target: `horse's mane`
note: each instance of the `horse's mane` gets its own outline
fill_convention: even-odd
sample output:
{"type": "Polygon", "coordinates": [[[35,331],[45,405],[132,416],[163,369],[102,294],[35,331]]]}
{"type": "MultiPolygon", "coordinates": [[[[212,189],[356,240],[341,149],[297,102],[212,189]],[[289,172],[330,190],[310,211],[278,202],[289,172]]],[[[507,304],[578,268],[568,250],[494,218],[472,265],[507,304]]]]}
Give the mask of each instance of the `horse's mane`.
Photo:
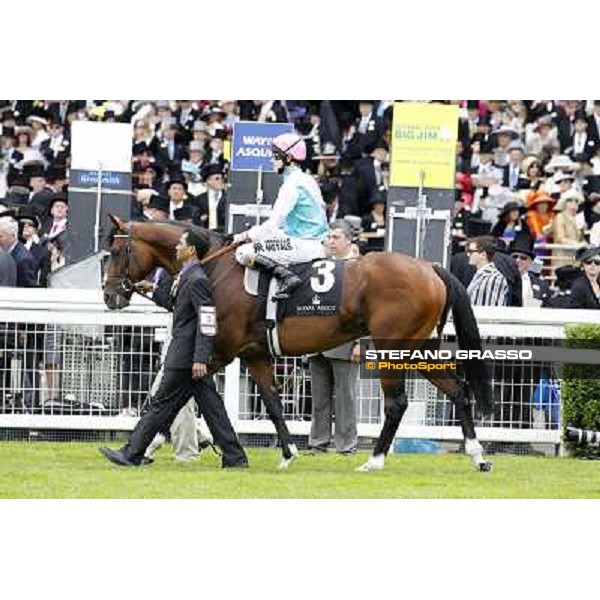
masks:
{"type": "MultiPolygon", "coordinates": [[[[155,225],[165,225],[179,229],[181,233],[186,229],[192,229],[197,236],[202,240],[202,253],[205,254],[212,245],[221,246],[228,240],[228,236],[205,228],[179,221],[165,220],[139,221],[134,220],[129,223],[153,227],[155,225]]],[[[115,235],[123,232],[114,225],[109,234],[108,239],[109,244],[112,245],[115,235]]],[[[157,240],[147,240],[153,242],[157,240]]]]}

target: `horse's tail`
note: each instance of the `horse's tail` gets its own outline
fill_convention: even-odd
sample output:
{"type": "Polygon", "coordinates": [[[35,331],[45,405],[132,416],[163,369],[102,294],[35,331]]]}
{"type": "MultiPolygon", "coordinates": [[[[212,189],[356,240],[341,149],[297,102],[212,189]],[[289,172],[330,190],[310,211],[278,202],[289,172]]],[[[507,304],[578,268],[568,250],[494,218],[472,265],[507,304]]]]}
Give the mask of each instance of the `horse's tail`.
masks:
{"type": "MultiPolygon", "coordinates": [[[[442,321],[438,331],[442,330],[450,307],[451,307],[454,325],[459,348],[463,350],[475,350],[482,351],[481,339],[476,319],[471,304],[470,299],[464,286],[454,275],[435,265],[434,269],[440,278],[444,281],[447,291],[447,300],[442,317],[442,321]]],[[[475,397],[478,407],[484,415],[490,415],[493,407],[493,395],[488,366],[484,359],[463,359],[466,381],[475,397]]]]}

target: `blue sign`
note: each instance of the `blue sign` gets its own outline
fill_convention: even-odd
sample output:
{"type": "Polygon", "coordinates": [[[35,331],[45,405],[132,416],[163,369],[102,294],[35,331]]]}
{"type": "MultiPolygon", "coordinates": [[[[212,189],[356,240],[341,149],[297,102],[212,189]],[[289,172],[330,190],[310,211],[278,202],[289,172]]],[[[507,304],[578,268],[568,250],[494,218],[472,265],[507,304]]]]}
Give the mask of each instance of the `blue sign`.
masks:
{"type": "Polygon", "coordinates": [[[271,148],[271,143],[274,138],[283,133],[290,133],[294,131],[293,123],[269,123],[247,122],[239,122],[234,124],[233,131],[233,136],[231,169],[238,171],[258,171],[262,165],[263,172],[275,172],[271,160],[272,155],[271,148]]]}
{"type": "MultiPolygon", "coordinates": [[[[131,188],[131,175],[128,173],[109,171],[102,172],[102,187],[106,189],[121,190],[126,190],[131,188]]],[[[98,183],[98,171],[78,170],[72,170],[71,175],[71,186],[76,187],[97,187],[98,183]]]]}

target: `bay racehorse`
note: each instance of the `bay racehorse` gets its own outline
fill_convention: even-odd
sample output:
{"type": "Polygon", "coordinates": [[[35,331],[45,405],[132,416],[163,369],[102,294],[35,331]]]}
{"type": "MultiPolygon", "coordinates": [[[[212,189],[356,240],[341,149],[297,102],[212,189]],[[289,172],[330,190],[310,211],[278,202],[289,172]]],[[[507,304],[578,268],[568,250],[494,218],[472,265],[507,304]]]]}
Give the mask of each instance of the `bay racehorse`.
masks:
{"type": "MultiPolygon", "coordinates": [[[[347,261],[339,313],[334,316],[286,317],[278,326],[281,350],[284,355],[301,355],[323,351],[360,337],[371,336],[379,349],[407,348],[405,340],[413,341],[417,349],[434,333],[440,338],[448,313],[451,309],[459,347],[468,350],[481,350],[480,335],[466,290],[454,276],[442,269],[402,254],[381,252],[347,261]]],[[[217,314],[216,356],[210,367],[211,374],[240,356],[258,387],[269,417],[274,425],[282,447],[283,457],[279,467],[286,467],[297,457],[297,450],[290,440],[274,375],[273,361],[268,348],[265,323],[259,312],[257,298],[245,292],[243,281],[244,270],[234,259],[229,237],[196,227],[205,242],[201,258],[211,283],[217,314]]],[[[174,276],[178,271],[174,248],[188,224],[173,221],[125,222],[111,214],[114,229],[103,284],[105,304],[111,309],[120,309],[128,305],[136,283],[144,279],[157,267],[164,267],[174,276]]],[[[489,415],[492,407],[492,391],[485,363],[477,359],[464,361],[466,383],[456,376],[436,375],[435,371],[419,373],[446,394],[454,404],[465,440],[465,450],[479,470],[488,471],[492,464],[483,458],[483,450],[476,438],[469,393],[473,393],[478,409],[489,415]]],[[[380,379],[384,395],[384,424],[370,459],[358,469],[368,471],[381,469],[408,403],[403,372],[380,379]]]]}

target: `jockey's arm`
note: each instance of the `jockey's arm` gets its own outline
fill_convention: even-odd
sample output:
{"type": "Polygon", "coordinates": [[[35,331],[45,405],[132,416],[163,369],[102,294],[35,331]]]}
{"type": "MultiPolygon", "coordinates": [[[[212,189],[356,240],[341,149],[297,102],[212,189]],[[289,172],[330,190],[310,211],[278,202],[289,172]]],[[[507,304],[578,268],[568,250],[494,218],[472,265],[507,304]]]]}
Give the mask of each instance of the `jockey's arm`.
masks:
{"type": "Polygon", "coordinates": [[[259,225],[254,226],[244,233],[247,239],[251,241],[264,237],[281,229],[288,215],[294,207],[297,199],[296,189],[290,186],[283,185],[280,189],[269,217],[266,221],[259,225]]]}

